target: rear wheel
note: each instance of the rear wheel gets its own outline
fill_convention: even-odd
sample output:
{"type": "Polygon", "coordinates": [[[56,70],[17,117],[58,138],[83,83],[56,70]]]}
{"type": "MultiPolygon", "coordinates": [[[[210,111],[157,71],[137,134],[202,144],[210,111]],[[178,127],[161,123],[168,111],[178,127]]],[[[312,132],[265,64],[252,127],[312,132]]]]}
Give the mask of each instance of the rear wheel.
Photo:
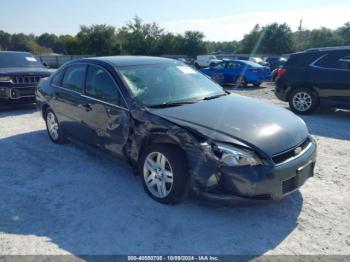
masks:
{"type": "Polygon", "coordinates": [[[311,113],[317,108],[318,104],[318,98],[316,93],[312,90],[305,88],[298,88],[291,93],[289,97],[289,105],[292,111],[298,114],[307,114],[311,113]]]}
{"type": "Polygon", "coordinates": [[[56,116],[52,110],[51,109],[47,109],[45,116],[45,120],[47,129],[47,131],[51,140],[55,143],[57,144],[61,144],[65,142],[65,138],[63,133],[61,129],[58,121],[56,116]]]}
{"type": "Polygon", "coordinates": [[[239,87],[246,87],[247,85],[247,84],[246,80],[244,76],[238,76],[236,80],[236,86],[239,87]]]}
{"type": "Polygon", "coordinates": [[[144,188],[148,195],[155,200],[161,203],[168,204],[176,204],[185,198],[189,190],[189,180],[185,156],[184,156],[182,151],[175,146],[167,144],[156,144],[148,147],[142,155],[140,162],[140,171],[144,188]]]}

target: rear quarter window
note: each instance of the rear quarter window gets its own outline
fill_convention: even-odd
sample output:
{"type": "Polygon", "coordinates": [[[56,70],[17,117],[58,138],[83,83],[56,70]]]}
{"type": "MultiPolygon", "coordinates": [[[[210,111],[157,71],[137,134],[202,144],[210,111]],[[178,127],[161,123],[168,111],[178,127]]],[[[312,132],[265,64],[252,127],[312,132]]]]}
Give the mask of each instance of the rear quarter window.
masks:
{"type": "Polygon", "coordinates": [[[328,55],[326,55],[319,61],[315,64],[316,66],[324,68],[333,69],[350,70],[350,56],[329,55],[328,55]]]}
{"type": "Polygon", "coordinates": [[[285,66],[294,67],[306,67],[319,58],[325,54],[319,53],[304,53],[302,54],[295,54],[290,56],[285,65],[285,66]]]}
{"type": "Polygon", "coordinates": [[[52,83],[51,81],[52,84],[57,86],[61,86],[62,82],[62,78],[64,73],[64,70],[61,70],[55,74],[52,79],[52,83]]]}

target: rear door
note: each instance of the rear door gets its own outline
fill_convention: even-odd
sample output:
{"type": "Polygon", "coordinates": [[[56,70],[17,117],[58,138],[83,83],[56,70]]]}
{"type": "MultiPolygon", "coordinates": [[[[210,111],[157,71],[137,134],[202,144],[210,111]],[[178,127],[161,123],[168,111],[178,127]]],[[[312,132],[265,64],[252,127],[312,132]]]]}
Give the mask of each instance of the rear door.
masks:
{"type": "Polygon", "coordinates": [[[129,133],[129,128],[130,120],[129,111],[118,87],[117,83],[107,69],[96,65],[88,65],[85,94],[82,96],[85,100],[85,112],[83,118],[83,122],[90,130],[93,136],[89,143],[91,143],[116,154],[123,157],[123,148],[127,141],[129,133]]]}
{"type": "Polygon", "coordinates": [[[337,53],[325,55],[315,63],[311,65],[315,74],[316,83],[316,87],[318,91],[322,98],[326,98],[329,103],[339,103],[346,106],[350,106],[350,52],[347,54],[341,54],[337,53]]]}
{"type": "Polygon", "coordinates": [[[72,64],[57,74],[52,83],[53,89],[52,99],[51,99],[50,103],[60,122],[62,128],[66,134],[79,140],[87,140],[90,138],[83,137],[87,135],[82,125],[82,116],[84,112],[83,102],[85,102],[81,96],[84,90],[85,75],[86,73],[87,65],[83,64],[72,64]]]}
{"type": "Polygon", "coordinates": [[[242,63],[241,63],[234,61],[230,61],[229,63],[228,61],[225,71],[225,73],[224,78],[225,76],[225,81],[229,83],[234,83],[237,79],[238,76],[242,73],[243,67],[242,63]]]}

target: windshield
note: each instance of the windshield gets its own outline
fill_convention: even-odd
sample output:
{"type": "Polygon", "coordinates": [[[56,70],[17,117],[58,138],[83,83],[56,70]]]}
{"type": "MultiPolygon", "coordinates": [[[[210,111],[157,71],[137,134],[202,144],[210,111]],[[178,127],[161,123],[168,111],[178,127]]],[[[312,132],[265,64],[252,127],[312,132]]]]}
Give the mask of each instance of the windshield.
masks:
{"type": "Polygon", "coordinates": [[[21,67],[43,67],[43,66],[39,61],[38,62],[34,56],[29,53],[1,53],[0,51],[0,68],[21,67]]]}
{"type": "Polygon", "coordinates": [[[164,104],[168,104],[182,102],[195,102],[206,97],[226,94],[221,87],[197,71],[188,66],[181,64],[160,64],[158,65],[146,65],[123,67],[119,69],[130,90],[136,99],[147,106],[152,106],[164,104]]]}

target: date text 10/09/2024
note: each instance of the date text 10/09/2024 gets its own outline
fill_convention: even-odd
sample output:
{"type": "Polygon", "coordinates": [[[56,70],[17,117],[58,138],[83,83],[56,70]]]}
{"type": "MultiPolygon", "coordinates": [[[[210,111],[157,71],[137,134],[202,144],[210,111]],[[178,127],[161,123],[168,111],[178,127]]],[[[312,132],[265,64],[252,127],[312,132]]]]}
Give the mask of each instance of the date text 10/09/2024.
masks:
{"type": "Polygon", "coordinates": [[[128,261],[219,261],[219,257],[213,256],[128,256],[128,261]]]}

